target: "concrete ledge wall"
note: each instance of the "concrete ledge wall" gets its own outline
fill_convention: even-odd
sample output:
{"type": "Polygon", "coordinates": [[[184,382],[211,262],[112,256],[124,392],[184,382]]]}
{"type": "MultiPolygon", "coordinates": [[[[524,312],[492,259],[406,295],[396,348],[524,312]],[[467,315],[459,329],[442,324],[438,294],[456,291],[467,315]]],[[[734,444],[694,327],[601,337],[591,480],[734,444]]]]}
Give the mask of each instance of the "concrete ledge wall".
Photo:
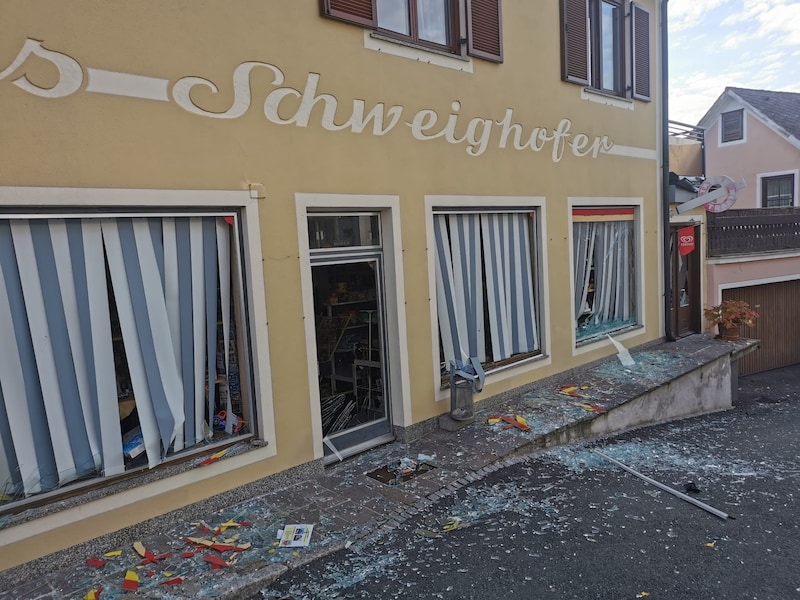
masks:
{"type": "Polygon", "coordinates": [[[665,384],[593,418],[588,418],[570,426],[548,434],[544,441],[544,447],[551,447],[575,441],[600,437],[648,425],[663,423],[683,418],[730,409],[732,405],[731,389],[733,385],[730,355],[724,355],[665,384]]]}

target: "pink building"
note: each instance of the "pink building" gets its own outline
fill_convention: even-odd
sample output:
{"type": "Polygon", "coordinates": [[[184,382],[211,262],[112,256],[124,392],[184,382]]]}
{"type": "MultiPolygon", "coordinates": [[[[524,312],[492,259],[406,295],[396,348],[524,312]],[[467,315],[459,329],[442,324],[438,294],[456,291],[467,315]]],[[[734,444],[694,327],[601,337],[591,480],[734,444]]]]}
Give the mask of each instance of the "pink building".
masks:
{"type": "Polygon", "coordinates": [[[800,179],[800,93],[757,90],[728,87],[699,122],[699,127],[706,128],[706,177],[727,176],[736,181],[743,180],[744,187],[737,190],[735,204],[723,212],[708,214],[707,257],[705,299],[708,305],[729,298],[742,299],[757,307],[761,316],[756,325],[745,332],[748,336],[763,340],[760,350],[742,360],[742,373],[757,372],[800,362],[800,305],[796,302],[800,292],[800,209],[798,187],[800,179]]]}

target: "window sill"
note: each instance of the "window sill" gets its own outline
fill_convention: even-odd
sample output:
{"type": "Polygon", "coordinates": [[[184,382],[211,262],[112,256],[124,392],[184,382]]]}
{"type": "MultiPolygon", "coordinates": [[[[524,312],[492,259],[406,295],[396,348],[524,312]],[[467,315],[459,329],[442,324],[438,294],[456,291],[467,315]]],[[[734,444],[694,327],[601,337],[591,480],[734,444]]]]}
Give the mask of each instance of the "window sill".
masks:
{"type": "Polygon", "coordinates": [[[576,340],[575,348],[581,348],[593,344],[607,340],[607,336],[611,335],[612,337],[639,329],[643,329],[643,326],[639,324],[633,324],[631,325],[625,326],[615,329],[610,329],[582,339],[576,340]]]}
{"type": "Polygon", "coordinates": [[[737,139],[725,141],[720,140],[719,145],[719,147],[724,147],[736,145],[741,144],[746,142],[746,138],[740,138],[738,139],[737,139]]]}
{"type": "Polygon", "coordinates": [[[258,450],[268,445],[247,433],[227,439],[215,444],[204,445],[170,456],[162,463],[151,469],[146,466],[131,468],[120,474],[106,477],[102,476],[75,482],[49,492],[45,492],[0,506],[0,515],[3,519],[0,530],[10,526],[20,524],[96,500],[128,491],[133,488],[160,481],[200,467],[200,461],[215,452],[236,447],[236,451],[220,458],[219,460],[258,450]]]}
{"type": "Polygon", "coordinates": [[[456,55],[401,40],[369,30],[364,30],[364,47],[367,49],[436,66],[469,73],[473,73],[473,62],[471,58],[456,55]]]}
{"type": "Polygon", "coordinates": [[[610,106],[627,110],[634,110],[634,103],[632,99],[622,97],[605,91],[590,87],[584,87],[581,91],[581,99],[610,106]]]}
{"type": "MultiPolygon", "coordinates": [[[[549,356],[542,352],[531,352],[514,357],[501,361],[484,365],[485,373],[486,377],[500,373],[510,369],[516,368],[546,359],[549,356]]],[[[449,390],[450,386],[450,380],[449,373],[442,372],[440,390],[449,390]]]]}

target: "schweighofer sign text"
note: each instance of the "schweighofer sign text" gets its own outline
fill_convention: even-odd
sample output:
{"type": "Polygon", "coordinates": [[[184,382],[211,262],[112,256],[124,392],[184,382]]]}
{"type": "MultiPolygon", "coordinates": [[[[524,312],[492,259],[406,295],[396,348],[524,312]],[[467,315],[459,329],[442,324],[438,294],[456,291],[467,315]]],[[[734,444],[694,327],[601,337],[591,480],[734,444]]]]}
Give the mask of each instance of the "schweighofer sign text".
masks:
{"type": "Polygon", "coordinates": [[[270,123],[308,127],[312,124],[313,109],[318,106],[317,118],[321,127],[330,131],[350,131],[358,134],[368,130],[375,136],[386,135],[401,123],[409,129],[414,139],[424,141],[442,138],[450,144],[463,144],[468,155],[481,156],[492,143],[501,149],[508,148],[548,153],[554,162],[559,162],[567,151],[577,157],[595,157],[610,150],[615,145],[606,135],[591,137],[584,133],[572,133],[572,121],[563,117],[555,127],[538,126],[527,128],[514,121],[514,110],[508,107],[500,120],[484,117],[467,118],[460,114],[461,102],[453,101],[446,117],[433,109],[426,108],[407,115],[403,106],[377,103],[368,110],[365,100],[355,98],[347,116],[336,97],[318,91],[320,74],[308,73],[303,91],[284,85],[285,77],[280,68],[270,63],[252,61],[240,64],[234,70],[232,79],[234,94],[233,104],[225,112],[215,112],[202,108],[191,97],[193,88],[205,88],[216,94],[220,89],[210,80],[194,76],[180,78],[170,88],[169,80],[88,68],[84,69],[75,59],[65,54],[44,48],[39,40],[27,39],[17,56],[8,67],[0,72],[0,80],[7,78],[19,70],[31,54],[52,63],[59,72],[59,81],[51,87],[43,88],[30,81],[24,73],[10,82],[31,94],[51,98],[65,97],[83,89],[88,92],[122,95],[152,100],[173,101],[184,110],[200,116],[218,119],[233,119],[241,116],[249,110],[252,100],[250,73],[257,68],[272,72],[274,89],[267,94],[263,103],[264,116],[270,123]]]}

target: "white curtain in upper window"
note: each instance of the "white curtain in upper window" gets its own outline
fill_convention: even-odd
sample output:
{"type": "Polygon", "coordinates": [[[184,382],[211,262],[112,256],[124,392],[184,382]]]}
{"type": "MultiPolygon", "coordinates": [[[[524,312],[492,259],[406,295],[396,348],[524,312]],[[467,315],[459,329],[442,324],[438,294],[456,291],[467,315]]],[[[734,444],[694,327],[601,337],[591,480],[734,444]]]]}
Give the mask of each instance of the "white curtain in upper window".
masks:
{"type": "Polygon", "coordinates": [[[417,10],[418,34],[420,39],[443,45],[448,45],[449,19],[449,0],[416,0],[417,6],[417,10]]]}

